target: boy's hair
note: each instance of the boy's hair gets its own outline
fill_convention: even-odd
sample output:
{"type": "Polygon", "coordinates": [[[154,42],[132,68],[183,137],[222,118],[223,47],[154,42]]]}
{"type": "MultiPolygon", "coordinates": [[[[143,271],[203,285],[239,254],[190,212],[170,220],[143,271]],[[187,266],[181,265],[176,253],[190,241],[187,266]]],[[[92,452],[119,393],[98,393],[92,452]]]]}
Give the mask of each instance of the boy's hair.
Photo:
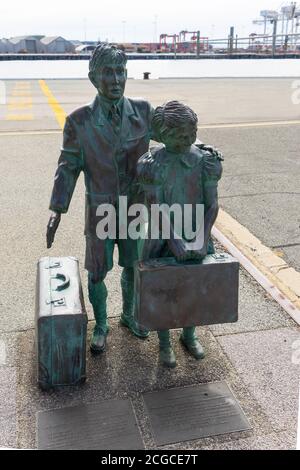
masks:
{"type": "Polygon", "coordinates": [[[190,108],[182,103],[175,101],[171,101],[161,106],[157,107],[154,112],[152,119],[152,127],[156,135],[161,135],[175,128],[179,128],[184,125],[189,124],[197,126],[198,120],[196,113],[190,108]]]}
{"type": "Polygon", "coordinates": [[[125,66],[127,61],[127,58],[124,52],[113,45],[106,43],[100,43],[93,52],[89,62],[89,71],[92,75],[96,72],[99,67],[106,65],[117,64],[121,64],[125,66]]]}

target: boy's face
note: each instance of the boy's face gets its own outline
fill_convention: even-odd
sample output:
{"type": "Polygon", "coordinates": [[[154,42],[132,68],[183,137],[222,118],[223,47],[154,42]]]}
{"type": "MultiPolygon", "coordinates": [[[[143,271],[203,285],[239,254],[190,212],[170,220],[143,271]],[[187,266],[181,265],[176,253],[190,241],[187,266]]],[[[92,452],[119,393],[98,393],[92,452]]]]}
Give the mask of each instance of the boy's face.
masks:
{"type": "Polygon", "coordinates": [[[99,68],[96,73],[94,79],[94,84],[98,90],[100,94],[101,94],[108,99],[112,100],[116,100],[121,98],[124,93],[127,76],[127,72],[125,66],[122,64],[118,64],[110,63],[112,64],[105,65],[99,68]]]}
{"type": "Polygon", "coordinates": [[[162,138],[162,140],[165,145],[167,150],[173,153],[183,153],[189,150],[190,146],[196,141],[197,135],[197,125],[188,124],[179,128],[175,128],[166,133],[162,138]]]}

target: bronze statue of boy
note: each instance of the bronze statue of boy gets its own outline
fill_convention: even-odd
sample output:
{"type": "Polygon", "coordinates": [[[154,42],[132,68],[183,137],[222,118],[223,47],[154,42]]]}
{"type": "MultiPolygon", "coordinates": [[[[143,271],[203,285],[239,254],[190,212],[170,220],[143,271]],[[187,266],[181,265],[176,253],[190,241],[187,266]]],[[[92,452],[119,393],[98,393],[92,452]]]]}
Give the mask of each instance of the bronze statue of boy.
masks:
{"type": "Polygon", "coordinates": [[[94,52],[89,63],[89,78],[98,91],[97,96],[91,104],[78,108],[67,117],[63,133],[63,144],[54,183],[50,205],[52,211],[47,230],[47,247],[51,247],[62,214],[67,212],[79,174],[83,170],[86,189],[85,227],[86,247],[85,267],[88,271],[88,280],[89,298],[93,307],[96,324],[91,342],[91,352],[98,353],[105,351],[107,334],[109,330],[106,306],[107,290],[104,282],[107,272],[113,268],[113,251],[117,243],[119,252],[119,265],[123,267],[121,279],[123,305],[121,324],[128,327],[133,334],[141,338],[146,338],[149,333],[138,328],[133,317],[133,264],[137,257],[137,242],[128,238],[124,240],[119,238],[102,240],[97,237],[96,226],[99,219],[96,214],[98,205],[107,203],[112,204],[117,208],[120,195],[127,196],[129,206],[134,196],[134,185],[137,161],[149,148],[151,115],[153,111],[150,104],[145,100],[127,98],[123,96],[127,77],[126,64],[127,59],[123,51],[107,44],[100,44],[94,52]]]}

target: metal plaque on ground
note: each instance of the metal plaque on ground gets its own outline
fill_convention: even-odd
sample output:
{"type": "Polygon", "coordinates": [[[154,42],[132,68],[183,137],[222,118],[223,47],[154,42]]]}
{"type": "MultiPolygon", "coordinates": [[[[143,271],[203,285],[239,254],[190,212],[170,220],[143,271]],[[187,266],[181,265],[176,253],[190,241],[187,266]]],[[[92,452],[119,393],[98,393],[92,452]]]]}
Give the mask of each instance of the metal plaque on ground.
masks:
{"type": "Polygon", "coordinates": [[[144,394],[143,398],[149,414],[155,441],[158,446],[173,443],[240,431],[249,430],[251,427],[239,404],[225,382],[216,383],[166,390],[144,394]]]}
{"type": "Polygon", "coordinates": [[[96,403],[52,410],[38,413],[37,427],[38,449],[87,450],[113,450],[117,449],[128,450],[132,450],[143,449],[144,447],[130,400],[126,400],[115,399],[96,403]]]}

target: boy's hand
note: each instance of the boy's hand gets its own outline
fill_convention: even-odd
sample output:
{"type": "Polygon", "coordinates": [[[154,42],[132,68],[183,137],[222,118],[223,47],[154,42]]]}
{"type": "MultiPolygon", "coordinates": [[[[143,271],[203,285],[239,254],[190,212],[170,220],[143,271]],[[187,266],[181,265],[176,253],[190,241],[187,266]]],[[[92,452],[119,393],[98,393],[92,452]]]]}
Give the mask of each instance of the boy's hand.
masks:
{"type": "Polygon", "coordinates": [[[224,161],[224,159],[223,155],[218,149],[213,147],[213,146],[201,143],[202,144],[197,144],[197,147],[205,151],[206,151],[210,152],[213,156],[217,158],[221,161],[224,161]]]}
{"type": "Polygon", "coordinates": [[[61,214],[56,212],[52,212],[47,227],[47,233],[46,237],[47,241],[47,249],[51,248],[52,245],[54,240],[55,234],[59,225],[61,218],[61,214]]]}

